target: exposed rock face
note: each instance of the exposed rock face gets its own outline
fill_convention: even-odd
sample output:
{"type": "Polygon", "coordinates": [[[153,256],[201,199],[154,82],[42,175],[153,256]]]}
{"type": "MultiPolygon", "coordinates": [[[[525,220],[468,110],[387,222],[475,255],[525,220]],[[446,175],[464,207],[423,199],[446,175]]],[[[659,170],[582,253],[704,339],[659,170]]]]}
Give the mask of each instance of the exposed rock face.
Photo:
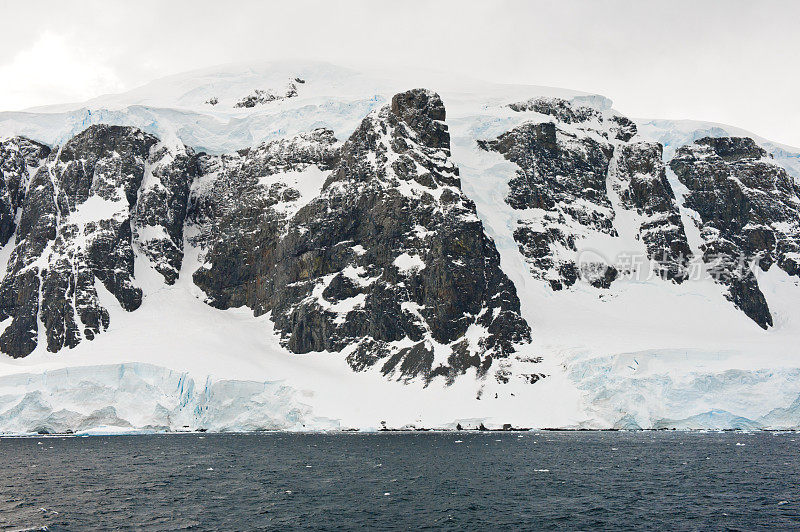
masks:
{"type": "Polygon", "coordinates": [[[134,128],[113,126],[92,126],[52,153],[31,178],[21,205],[20,221],[6,274],[0,286],[0,319],[13,319],[0,337],[0,350],[13,356],[25,356],[36,347],[40,322],[44,326],[48,350],[55,352],[64,347],[75,347],[83,338],[90,339],[109,326],[108,312],[99,302],[96,280],[112,294],[125,310],[135,310],[141,303],[142,294],[134,279],[134,246],[153,259],[155,268],[173,282],[182,257],[182,230],[191,173],[190,156],[183,154],[174,156],[166,149],[155,149],[159,140],[134,128]]]}
{"type": "Polygon", "coordinates": [[[534,276],[547,281],[554,290],[571,287],[580,277],[596,288],[608,288],[619,275],[615,257],[604,257],[581,243],[597,233],[607,239],[617,237],[615,226],[615,208],[637,211],[638,238],[645,244],[649,258],[662,278],[682,282],[686,277],[691,252],[683,229],[678,207],[666,176],[661,144],[630,141],[637,133],[636,124],[608,109],[600,109],[557,98],[539,98],[509,105],[517,112],[531,111],[555,118],[553,122],[526,122],[492,141],[478,143],[485,149],[498,152],[519,167],[516,178],[510,180],[507,204],[521,212],[514,235],[521,253],[527,258],[534,276]],[[620,205],[612,204],[609,185],[619,197],[620,205]]]}
{"type": "Polygon", "coordinates": [[[662,146],[656,143],[640,142],[620,145],[616,148],[615,166],[610,175],[612,186],[618,195],[623,207],[637,211],[642,218],[639,228],[639,237],[646,246],[648,256],[657,266],[659,275],[663,278],[673,280],[679,283],[687,278],[689,261],[691,253],[675,197],[666,176],[665,166],[662,159],[662,146]]]}
{"type": "MultiPolygon", "coordinates": [[[[0,142],[0,235],[9,259],[0,287],[0,351],[20,358],[34,351],[41,337],[52,352],[92,339],[110,326],[109,299],[131,312],[142,304],[141,276],[152,269],[169,285],[177,282],[183,263],[185,238],[198,253],[201,264],[191,277],[212,306],[224,309],[243,306],[270,317],[283,344],[293,353],[340,352],[357,372],[372,368],[399,379],[443,377],[448,382],[470,370],[508,382],[512,360],[533,360],[515,353],[532,338],[513,285],[500,267],[499,255],[478,217],[474,203],[462,192],[458,169],[452,161],[444,104],[436,93],[419,89],[395,95],[390,104],[369,114],[342,145],[324,127],[220,156],[197,154],[182,145],[171,146],[133,127],[94,125],[54,150],[20,136],[0,142]]],[[[505,199],[516,215],[513,236],[533,275],[555,290],[568,289],[580,279],[599,289],[608,289],[624,270],[610,257],[582,257],[592,241],[616,250],[625,240],[646,254],[662,278],[679,284],[687,279],[691,253],[675,196],[668,181],[660,144],[636,141],[636,126],[601,102],[539,98],[510,106],[530,120],[479,146],[502,155],[518,167],[505,199]]],[[[748,263],[754,260],[763,271],[775,264],[791,275],[800,276],[800,201],[797,184],[749,138],[705,138],[679,149],[669,166],[688,189],[684,206],[698,213],[704,261],[728,289],[728,298],[765,329],[773,322],[768,306],[748,263]]],[[[531,384],[546,375],[520,373],[531,384]]]]}
{"type": "MultiPolygon", "coordinates": [[[[591,136],[579,136],[560,128],[553,122],[537,123],[528,122],[502,135],[497,140],[480,143],[484,149],[496,151],[519,166],[518,174],[509,184],[508,204],[517,210],[537,209],[521,221],[513,234],[521,252],[528,260],[534,275],[549,282],[554,291],[571,286],[578,278],[579,273],[576,258],[576,243],[591,230],[611,235],[616,234],[613,225],[614,213],[606,191],[606,178],[614,147],[591,136]]],[[[613,266],[606,267],[602,265],[591,276],[590,283],[600,287],[607,287],[616,276],[613,266]]]]}
{"type": "Polygon", "coordinates": [[[131,223],[133,230],[133,237],[140,251],[163,277],[168,284],[173,284],[178,277],[183,257],[183,236],[184,222],[186,217],[191,182],[199,175],[200,169],[198,159],[192,150],[184,147],[172,148],[161,146],[151,150],[147,160],[147,168],[140,186],[136,203],[131,214],[131,223]]]}
{"type": "MultiPolygon", "coordinates": [[[[294,82],[290,82],[287,87],[284,93],[279,94],[271,90],[256,89],[250,94],[238,101],[234,106],[237,108],[250,108],[277,100],[296,97],[298,94],[297,86],[294,82]]],[[[213,103],[209,100],[212,106],[219,102],[213,103]]],[[[299,83],[305,83],[305,81],[300,81],[296,80],[299,83]]]]}
{"type": "MultiPolygon", "coordinates": [[[[155,137],[130,127],[92,126],[51,153],[48,148],[21,138],[2,143],[3,225],[6,240],[16,234],[6,274],[0,286],[0,319],[10,319],[0,338],[0,350],[13,356],[27,356],[43,336],[51,352],[94,338],[109,326],[110,317],[101,292],[108,291],[126,311],[137,310],[143,299],[133,268],[149,264],[169,285],[175,282],[181,269],[185,226],[190,228],[187,238],[200,249],[202,265],[192,277],[215,307],[226,308],[248,305],[257,315],[269,312],[284,343],[292,352],[341,351],[356,371],[379,364],[384,374],[403,378],[443,376],[449,381],[471,368],[484,375],[495,360],[508,358],[520,344],[530,342],[530,328],[522,318],[514,286],[500,269],[499,256],[476,214],[474,204],[461,192],[457,169],[450,160],[450,140],[440,97],[422,89],[395,95],[390,105],[371,114],[340,148],[331,130],[320,129],[223,156],[196,155],[184,146],[165,146],[155,137]]],[[[508,371],[500,367],[498,377],[507,379],[508,371]]]]}
{"type": "Polygon", "coordinates": [[[559,98],[536,98],[522,102],[510,103],[508,107],[517,112],[531,111],[555,117],[559,121],[569,124],[589,121],[590,120],[602,120],[601,112],[592,107],[586,106],[573,106],[569,101],[559,98]]]}
{"type": "Polygon", "coordinates": [[[680,148],[670,163],[671,168],[690,192],[685,196],[685,205],[700,214],[704,260],[718,275],[718,281],[728,287],[728,298],[764,329],[772,324],[772,317],[753,270],[749,266],[754,260],[761,269],[766,270],[774,263],[791,275],[800,275],[800,202],[797,185],[784,169],[769,159],[765,151],[750,138],[725,137],[721,138],[703,138],[690,145],[680,148]]]}
{"type": "Polygon", "coordinates": [[[49,154],[50,150],[47,146],[23,137],[15,137],[4,141],[0,141],[0,246],[4,246],[14,233],[16,226],[16,218],[17,212],[24,198],[30,176],[41,163],[49,154]]]}
{"type": "Polygon", "coordinates": [[[637,134],[637,125],[626,117],[614,114],[608,114],[594,107],[583,105],[559,98],[536,98],[525,101],[509,104],[509,108],[518,112],[530,111],[554,117],[558,121],[565,124],[582,124],[593,128],[601,135],[607,138],[611,137],[623,141],[628,141],[637,134]]]}
{"type": "Polygon", "coordinates": [[[519,343],[530,342],[530,329],[519,313],[519,302],[514,287],[499,267],[499,256],[476,215],[474,205],[461,191],[457,168],[449,161],[450,147],[444,107],[438,95],[421,89],[395,95],[391,104],[368,116],[337,153],[337,157],[304,157],[303,162],[324,168],[336,159],[319,195],[303,206],[285,224],[261,206],[255,206],[251,222],[239,232],[243,235],[259,234],[256,240],[266,243],[237,263],[238,251],[248,247],[250,235],[211,250],[206,257],[207,266],[195,273],[195,282],[208,293],[210,304],[224,308],[246,304],[259,314],[269,312],[286,346],[295,353],[326,350],[345,352],[353,369],[360,370],[380,363],[382,372],[403,378],[444,376],[451,380],[471,367],[485,374],[494,359],[508,357],[519,343]]]}
{"type": "Polygon", "coordinates": [[[330,130],[319,129],[288,139],[280,139],[229,156],[201,158],[204,176],[196,184],[192,193],[190,218],[198,230],[192,238],[193,242],[205,249],[204,260],[212,267],[199,269],[194,275],[195,283],[205,290],[214,306],[225,308],[247,305],[260,314],[264,312],[261,286],[266,281],[268,260],[284,233],[289,218],[303,205],[320,192],[325,176],[322,171],[329,171],[338,159],[338,153],[334,146],[336,140],[330,130]]]}
{"type": "Polygon", "coordinates": [[[615,139],[625,142],[630,141],[637,133],[637,127],[635,123],[626,117],[619,115],[614,115],[609,120],[610,123],[609,130],[613,135],[615,139]]]}

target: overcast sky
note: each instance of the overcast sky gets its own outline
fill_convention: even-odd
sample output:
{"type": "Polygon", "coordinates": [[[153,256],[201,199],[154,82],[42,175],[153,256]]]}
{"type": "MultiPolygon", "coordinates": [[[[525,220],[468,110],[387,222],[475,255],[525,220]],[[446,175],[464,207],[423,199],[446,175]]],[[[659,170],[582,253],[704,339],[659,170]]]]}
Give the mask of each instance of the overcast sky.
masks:
{"type": "Polygon", "coordinates": [[[278,2],[210,1],[68,1],[0,0],[0,111],[83,99],[136,87],[158,77],[216,64],[283,59],[317,59],[348,66],[416,66],[464,74],[492,81],[557,86],[599,93],[614,99],[616,109],[633,117],[690,118],[734,124],[776,141],[800,147],[800,1],[681,0],[637,1],[375,1],[328,2],[284,0],[278,2]]]}

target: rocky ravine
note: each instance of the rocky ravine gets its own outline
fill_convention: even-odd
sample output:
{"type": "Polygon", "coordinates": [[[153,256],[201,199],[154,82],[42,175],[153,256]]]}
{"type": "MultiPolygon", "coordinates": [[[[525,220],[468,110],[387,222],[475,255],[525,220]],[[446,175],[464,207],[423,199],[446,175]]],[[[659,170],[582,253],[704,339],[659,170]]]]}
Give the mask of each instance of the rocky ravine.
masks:
{"type": "MultiPolygon", "coordinates": [[[[283,345],[291,352],[338,351],[356,372],[374,366],[391,378],[452,381],[469,369],[506,383],[510,365],[531,341],[531,325],[523,319],[515,286],[502,270],[499,255],[476,213],[474,202],[461,189],[458,169],[452,161],[445,108],[437,93],[419,89],[395,95],[390,104],[369,114],[343,143],[324,127],[218,157],[197,152],[182,145],[167,144],[133,127],[94,125],[58,147],[51,148],[25,138],[14,137],[0,143],[0,238],[10,250],[6,273],[0,286],[1,351],[14,357],[25,357],[42,341],[52,353],[94,338],[110,327],[109,311],[101,303],[106,291],[127,311],[136,311],[142,300],[136,265],[149,264],[170,285],[179,277],[186,243],[200,249],[201,264],[191,278],[215,308],[246,306],[257,315],[269,314],[283,345]]],[[[667,165],[688,189],[683,206],[697,212],[703,241],[701,259],[718,270],[731,302],[764,328],[773,322],[754,274],[738,267],[742,256],[765,269],[775,263],[790,275],[798,276],[800,230],[798,185],[749,138],[702,139],[682,149],[665,165],[662,145],[639,139],[635,123],[609,109],[555,98],[541,98],[508,105],[525,120],[497,138],[479,142],[483,149],[499,153],[518,168],[507,192],[507,204],[520,214],[512,233],[533,277],[555,290],[568,290],[580,281],[607,291],[623,272],[617,263],[579,261],[579,253],[588,237],[618,238],[617,220],[622,214],[635,221],[634,231],[658,274],[670,283],[684,283],[691,254],[676,197],[666,175],[667,165]]]]}

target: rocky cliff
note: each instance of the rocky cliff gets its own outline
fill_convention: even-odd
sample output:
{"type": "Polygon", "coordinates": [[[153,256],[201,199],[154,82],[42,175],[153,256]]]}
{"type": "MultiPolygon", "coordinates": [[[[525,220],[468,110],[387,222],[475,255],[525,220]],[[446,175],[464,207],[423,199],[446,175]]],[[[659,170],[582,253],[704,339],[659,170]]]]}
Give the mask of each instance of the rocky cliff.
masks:
{"type": "Polygon", "coordinates": [[[729,126],[696,122],[628,119],[601,96],[545,87],[509,86],[397,73],[399,79],[317,64],[233,65],[166,79],[133,91],[41,112],[0,113],[0,432],[78,431],[109,424],[127,430],[207,430],[506,427],[669,428],[800,428],[797,339],[800,329],[800,151],[729,126]]]}
{"type": "Polygon", "coordinates": [[[600,110],[555,98],[541,98],[532,101],[510,104],[510,108],[519,113],[529,112],[532,119],[492,140],[479,142],[482,148],[498,152],[518,166],[517,176],[510,181],[506,203],[522,213],[514,233],[520,252],[527,258],[534,276],[547,281],[554,290],[570,287],[580,277],[596,288],[608,288],[619,274],[615,257],[581,257],[585,241],[597,232],[612,238],[618,235],[614,220],[620,210],[633,210],[639,215],[637,236],[646,246],[648,258],[656,263],[659,275],[679,283],[686,278],[686,267],[691,254],[681,222],[674,194],[667,180],[660,144],[635,140],[637,126],[629,119],[608,110],[600,110]]]}
{"type": "Polygon", "coordinates": [[[714,269],[716,279],[728,288],[727,298],[764,329],[774,323],[767,302],[759,287],[756,274],[759,269],[766,272],[774,263],[791,276],[800,277],[800,203],[798,185],[785,169],[771,160],[766,151],[749,138],[715,138],[705,137],[690,145],[681,147],[669,165],[689,191],[685,199],[686,205],[699,215],[704,261],[714,269]]]}
{"type": "MultiPolygon", "coordinates": [[[[207,154],[129,126],[94,125],[53,148],[20,136],[0,142],[0,239],[8,248],[7,268],[0,287],[0,319],[5,320],[0,349],[13,357],[25,357],[42,341],[52,353],[92,339],[110,327],[107,293],[125,310],[134,313],[141,303],[140,273],[150,267],[170,286],[181,276],[185,246],[191,246],[201,260],[188,274],[208,305],[221,309],[246,306],[257,316],[267,314],[283,346],[292,353],[338,352],[356,372],[377,366],[384,375],[403,380],[444,378],[449,384],[470,369],[506,383],[511,362],[535,335],[535,326],[523,317],[517,290],[504,271],[498,252],[464,189],[454,162],[444,103],[436,93],[419,88],[398,94],[368,114],[343,141],[330,128],[318,127],[224,154],[207,154]]],[[[495,138],[474,140],[483,151],[497,153],[517,168],[503,193],[507,204],[517,215],[512,236],[532,275],[555,291],[569,290],[580,281],[602,292],[632,271],[616,257],[585,253],[597,239],[615,243],[629,233],[642,245],[653,273],[670,284],[686,282],[692,259],[701,259],[726,289],[728,300],[763,328],[774,323],[750,262],[765,272],[774,263],[791,276],[799,275],[800,220],[797,183],[750,138],[704,138],[678,149],[671,161],[664,161],[662,144],[641,138],[634,122],[601,103],[578,99],[536,98],[506,104],[517,124],[495,138]],[[702,240],[697,258],[687,240],[685,210],[696,213],[702,240]],[[667,174],[668,167],[688,191],[677,197],[667,174]]]]}
{"type": "MultiPolygon", "coordinates": [[[[380,363],[382,372],[404,378],[443,376],[451,380],[471,367],[484,374],[494,361],[513,354],[516,344],[530,341],[530,327],[521,317],[516,291],[499,266],[499,256],[475,212],[475,205],[461,192],[458,170],[450,160],[450,141],[445,120],[445,109],[438,95],[423,89],[395,95],[391,104],[369,115],[335,153],[332,149],[333,135],[324,131],[250,151],[235,171],[239,202],[234,209],[235,231],[215,240],[205,259],[207,263],[193,275],[196,283],[208,294],[210,304],[223,308],[245,304],[260,314],[268,311],[287,348],[293,352],[342,351],[355,371],[380,363]],[[288,168],[299,172],[311,164],[329,172],[317,196],[302,206],[296,205],[300,193],[278,181],[269,186],[257,184],[253,169],[261,178],[288,168]],[[260,195],[252,194],[253,187],[262,187],[260,195]]],[[[214,189],[197,197],[197,205],[213,204],[214,189]]]]}
{"type": "Polygon", "coordinates": [[[140,306],[142,295],[134,276],[134,262],[137,251],[152,262],[168,283],[174,282],[181,261],[183,241],[182,234],[190,183],[194,175],[194,161],[190,149],[175,153],[159,145],[159,140],[134,128],[115,126],[92,126],[53,151],[43,147],[33,150],[34,143],[26,139],[12,139],[11,157],[3,160],[3,184],[7,191],[24,192],[10,195],[10,216],[18,220],[6,273],[0,285],[0,317],[11,320],[0,337],[0,350],[15,357],[27,356],[42,339],[52,353],[90,339],[110,326],[108,312],[100,302],[99,290],[108,290],[125,310],[132,311],[140,306]],[[22,165],[12,162],[23,152],[27,160],[22,165]],[[5,172],[7,166],[17,170],[5,172]]]}
{"type": "MultiPolygon", "coordinates": [[[[531,339],[530,327],[522,317],[515,288],[500,268],[499,255],[477,216],[474,203],[461,191],[458,169],[450,159],[450,141],[443,102],[436,93],[420,89],[397,94],[388,105],[370,114],[346,141],[339,145],[331,130],[319,129],[220,156],[197,154],[185,146],[170,146],[134,127],[93,126],[53,150],[26,139],[12,139],[3,144],[4,228],[16,240],[0,290],[0,313],[11,320],[0,338],[0,349],[17,358],[31,353],[42,339],[52,353],[91,339],[109,327],[109,315],[99,291],[108,291],[126,311],[137,311],[143,296],[136,279],[137,261],[146,261],[172,285],[181,270],[184,241],[199,248],[203,263],[193,274],[194,283],[204,292],[208,304],[222,309],[246,305],[257,315],[268,313],[285,346],[292,352],[330,351],[342,353],[356,371],[380,364],[382,373],[404,379],[442,376],[449,382],[472,367],[481,376],[531,339]]],[[[501,364],[494,367],[500,380],[506,378],[501,364]]]]}

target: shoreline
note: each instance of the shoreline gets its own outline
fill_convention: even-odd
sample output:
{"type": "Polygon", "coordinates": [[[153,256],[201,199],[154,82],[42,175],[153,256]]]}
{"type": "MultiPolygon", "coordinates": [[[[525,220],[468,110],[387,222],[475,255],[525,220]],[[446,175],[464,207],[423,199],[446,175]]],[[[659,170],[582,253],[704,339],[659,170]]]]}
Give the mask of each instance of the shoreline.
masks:
{"type": "Polygon", "coordinates": [[[285,430],[221,431],[194,430],[190,431],[152,431],[144,429],[140,430],[112,431],[92,431],[72,433],[38,433],[0,434],[0,439],[76,438],[111,436],[119,437],[132,436],[215,435],[364,435],[387,434],[417,434],[421,433],[444,434],[464,434],[503,433],[513,434],[572,433],[606,433],[610,432],[629,433],[642,433],[646,432],[663,433],[737,433],[742,434],[765,433],[799,433],[800,429],[688,429],[670,428],[648,429],[612,429],[528,428],[500,429],[430,429],[392,429],[364,430],[358,429],[290,431],[285,430]]]}

